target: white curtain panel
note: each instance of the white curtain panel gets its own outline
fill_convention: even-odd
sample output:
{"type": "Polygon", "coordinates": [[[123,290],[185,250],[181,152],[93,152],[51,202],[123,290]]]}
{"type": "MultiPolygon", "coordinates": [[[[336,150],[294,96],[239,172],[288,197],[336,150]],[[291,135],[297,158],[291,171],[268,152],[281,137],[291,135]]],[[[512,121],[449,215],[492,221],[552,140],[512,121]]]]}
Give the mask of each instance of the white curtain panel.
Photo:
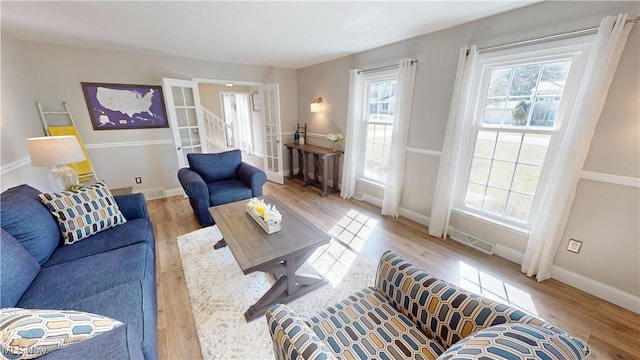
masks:
{"type": "Polygon", "coordinates": [[[476,61],[478,54],[477,47],[475,45],[468,47],[463,47],[460,51],[456,77],[443,148],[438,171],[429,229],[429,235],[446,238],[451,211],[453,205],[459,158],[464,144],[460,141],[463,137],[467,124],[467,114],[471,113],[469,108],[471,97],[472,83],[476,61]]]}
{"type": "Polygon", "coordinates": [[[360,69],[351,69],[349,72],[349,94],[347,120],[347,127],[345,133],[345,147],[343,167],[343,172],[340,196],[344,199],[349,199],[355,194],[355,190],[358,160],[358,149],[360,142],[362,123],[363,76],[360,69]]]}
{"type": "Polygon", "coordinates": [[[396,96],[396,104],[390,151],[390,162],[388,167],[381,213],[383,215],[399,216],[399,206],[401,198],[405,166],[407,139],[410,119],[417,62],[413,59],[401,59],[399,63],[398,82],[396,96]]]}
{"type": "Polygon", "coordinates": [[[606,17],[602,20],[587,63],[582,81],[576,99],[574,110],[568,119],[568,127],[561,142],[559,154],[553,165],[548,186],[544,192],[540,211],[530,235],[521,270],[529,276],[536,275],[536,280],[541,281],[551,277],[551,270],[558,247],[562,240],[572,204],[575,196],[581,170],[583,166],[614,75],[633,23],[626,23],[628,15],[606,17]]]}

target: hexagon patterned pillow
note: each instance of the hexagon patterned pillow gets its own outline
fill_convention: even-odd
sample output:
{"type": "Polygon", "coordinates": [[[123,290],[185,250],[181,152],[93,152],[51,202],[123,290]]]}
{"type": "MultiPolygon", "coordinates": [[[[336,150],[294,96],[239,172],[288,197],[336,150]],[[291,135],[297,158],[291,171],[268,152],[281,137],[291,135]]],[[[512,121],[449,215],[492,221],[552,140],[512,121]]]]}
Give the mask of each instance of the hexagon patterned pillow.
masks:
{"type": "Polygon", "coordinates": [[[64,244],[68,245],[88,237],[103,230],[125,223],[126,221],[106,184],[102,180],[93,185],[77,190],[54,193],[43,193],[38,196],[57,220],[61,231],[64,244]]]}
{"type": "Polygon", "coordinates": [[[104,316],[72,310],[43,310],[12,308],[0,309],[0,359],[33,359],[65,346],[93,337],[122,325],[122,323],[104,316]]]}
{"type": "Polygon", "coordinates": [[[457,342],[441,355],[437,360],[447,360],[496,359],[542,359],[555,360],[584,359],[590,352],[588,346],[580,340],[573,337],[561,330],[553,327],[549,328],[529,324],[511,323],[493,326],[479,331],[472,335],[457,342]]]}

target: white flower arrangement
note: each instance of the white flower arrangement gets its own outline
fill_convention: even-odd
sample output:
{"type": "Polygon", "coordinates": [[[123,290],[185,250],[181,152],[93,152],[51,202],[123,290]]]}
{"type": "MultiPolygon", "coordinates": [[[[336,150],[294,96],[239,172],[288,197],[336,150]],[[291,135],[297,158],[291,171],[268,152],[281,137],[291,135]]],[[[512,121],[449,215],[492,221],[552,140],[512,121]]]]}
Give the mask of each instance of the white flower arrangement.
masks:
{"type": "Polygon", "coordinates": [[[278,224],[282,221],[282,217],[278,210],[277,210],[275,206],[265,203],[262,199],[258,199],[254,197],[248,202],[247,206],[251,209],[252,213],[263,219],[266,223],[270,225],[274,225],[278,224]]]}
{"type": "Polygon", "coordinates": [[[331,141],[332,142],[344,142],[345,139],[343,134],[339,133],[329,133],[327,136],[327,140],[331,141]]]}

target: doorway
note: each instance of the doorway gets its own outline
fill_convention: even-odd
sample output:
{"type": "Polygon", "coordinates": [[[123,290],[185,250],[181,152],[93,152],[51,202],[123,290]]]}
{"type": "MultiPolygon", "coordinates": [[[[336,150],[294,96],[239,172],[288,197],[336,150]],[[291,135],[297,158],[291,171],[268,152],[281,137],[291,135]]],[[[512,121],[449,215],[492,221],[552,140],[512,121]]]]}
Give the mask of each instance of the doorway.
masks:
{"type": "Polygon", "coordinates": [[[279,84],[269,84],[241,81],[234,84],[225,80],[191,79],[186,80],[163,78],[163,89],[169,117],[175,140],[179,167],[185,167],[187,153],[218,152],[237,148],[244,151],[243,160],[261,168],[267,175],[267,180],[284,184],[280,121],[279,84]],[[186,117],[189,127],[182,126],[186,117]],[[231,96],[224,96],[220,93],[227,93],[231,96]],[[222,112],[226,107],[226,115],[222,112]]]}
{"type": "Polygon", "coordinates": [[[249,103],[249,93],[231,92],[220,92],[220,97],[223,119],[225,122],[225,128],[228,129],[225,137],[227,148],[232,149],[239,149],[244,153],[248,155],[253,155],[253,143],[254,145],[253,132],[249,103]]]}

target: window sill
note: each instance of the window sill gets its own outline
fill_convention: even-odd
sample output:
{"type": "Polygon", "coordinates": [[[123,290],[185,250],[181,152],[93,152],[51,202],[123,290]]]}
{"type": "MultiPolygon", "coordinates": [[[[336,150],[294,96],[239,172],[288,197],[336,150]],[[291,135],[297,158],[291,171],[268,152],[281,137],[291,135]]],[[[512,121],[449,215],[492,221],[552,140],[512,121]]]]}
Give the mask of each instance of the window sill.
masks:
{"type": "Polygon", "coordinates": [[[360,176],[356,177],[356,179],[357,181],[380,188],[382,190],[386,189],[385,188],[385,185],[374,181],[363,177],[359,177],[360,176]]]}
{"type": "Polygon", "coordinates": [[[523,225],[518,225],[506,222],[499,221],[499,220],[470,211],[462,207],[454,207],[452,210],[453,212],[463,216],[469,217],[487,224],[499,227],[513,232],[517,234],[522,235],[529,236],[532,230],[528,227],[523,225]]]}

